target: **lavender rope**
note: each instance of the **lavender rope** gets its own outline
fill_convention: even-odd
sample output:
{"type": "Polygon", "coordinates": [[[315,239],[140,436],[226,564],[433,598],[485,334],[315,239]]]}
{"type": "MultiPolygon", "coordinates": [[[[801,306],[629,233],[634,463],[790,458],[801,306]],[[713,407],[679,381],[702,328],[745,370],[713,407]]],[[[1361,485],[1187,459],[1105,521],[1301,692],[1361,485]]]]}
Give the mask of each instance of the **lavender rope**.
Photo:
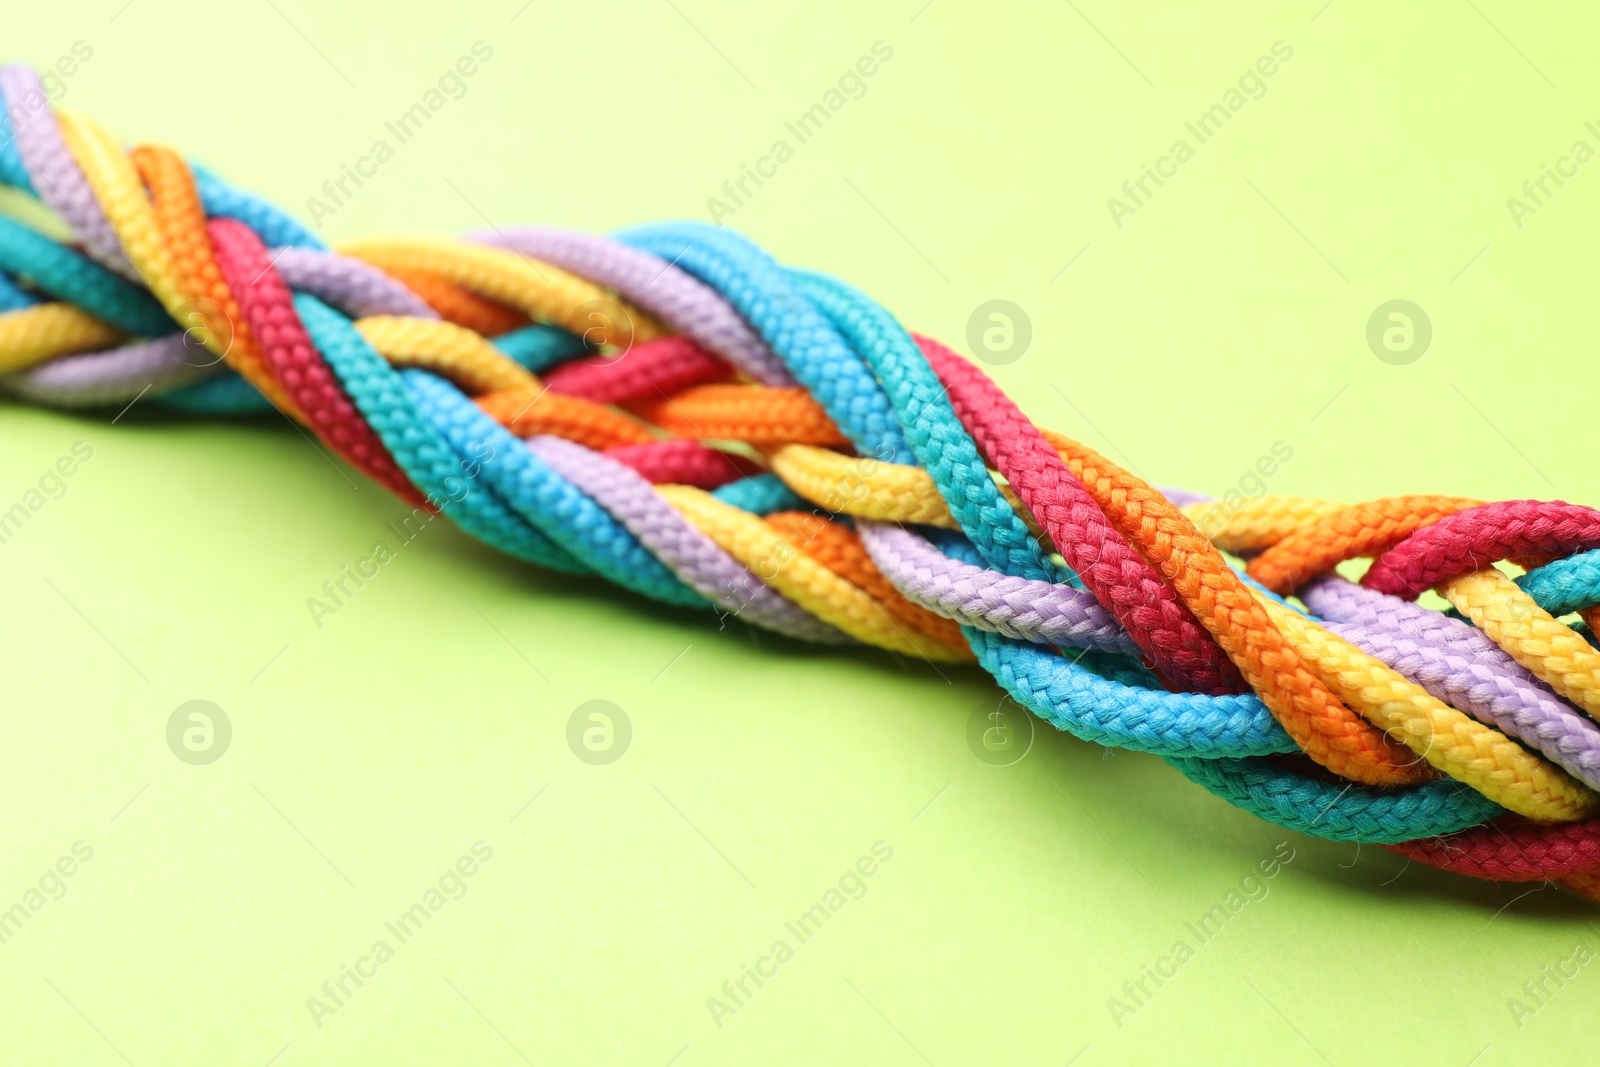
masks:
{"type": "Polygon", "coordinates": [[[877,567],[902,594],[916,604],[963,624],[1034,643],[1092,647],[1114,652],[1140,654],[1131,639],[1089,591],[1003,574],[951,559],[921,535],[893,524],[860,520],[857,525],[862,542],[877,567]]]}
{"type": "Polygon", "coordinates": [[[1484,634],[1464,622],[1328,574],[1307,585],[1297,594],[1314,613],[1329,621],[1328,628],[1418,684],[1443,701],[1533,747],[1584,783],[1600,789],[1600,727],[1561,699],[1484,634]]]}
{"type": "Polygon", "coordinates": [[[403,285],[382,271],[362,261],[338,253],[306,248],[286,247],[272,251],[272,260],[286,285],[296,291],[310,294],[356,318],[377,315],[390,315],[434,319],[440,318],[432,308],[403,285]]]}
{"type": "Polygon", "coordinates": [[[1213,502],[1214,498],[1206,494],[1193,492],[1182,488],[1166,487],[1155,487],[1175,506],[1181,508],[1196,504],[1213,502]]]}
{"type": "Polygon", "coordinates": [[[216,373],[216,367],[201,362],[215,359],[207,352],[195,352],[186,345],[186,334],[178,333],[160,339],[104,351],[65,357],[0,378],[0,385],[6,392],[43,404],[67,409],[114,405],[128,402],[150,389],[159,392],[201,380],[216,373]]]}
{"type": "Polygon", "coordinates": [[[764,583],[655,493],[650,483],[631,468],[580,445],[552,436],[537,436],[527,441],[530,452],[611,513],[679,578],[709,600],[752,623],[807,641],[831,644],[851,643],[851,638],[799,608],[764,583]]]}
{"type": "Polygon", "coordinates": [[[754,379],[768,385],[795,385],[793,376],[732,305],[704,283],[655,256],[598,235],[532,227],[515,227],[467,235],[470,240],[540,259],[613,288],[628,301],[666,321],[711,352],[716,353],[754,379]]]}
{"type": "Polygon", "coordinates": [[[9,64],[0,68],[0,90],[8,116],[22,116],[21,122],[12,122],[17,149],[37,194],[66,223],[92,258],[125,277],[137,280],[138,272],[133,268],[82,171],[67,148],[53,110],[30,102],[48,99],[37,74],[31,67],[9,64]]]}

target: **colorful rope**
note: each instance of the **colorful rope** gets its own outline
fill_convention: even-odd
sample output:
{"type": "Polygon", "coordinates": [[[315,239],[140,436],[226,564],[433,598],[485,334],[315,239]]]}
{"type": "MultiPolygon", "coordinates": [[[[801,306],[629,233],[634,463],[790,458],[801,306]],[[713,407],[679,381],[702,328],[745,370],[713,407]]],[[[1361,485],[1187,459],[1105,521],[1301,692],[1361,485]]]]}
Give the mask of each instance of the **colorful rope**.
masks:
{"type": "Polygon", "coordinates": [[[1482,879],[1553,880],[1600,900],[1600,654],[1580,613],[1600,622],[1600,511],[1563,503],[1408,496],[1355,504],[1278,497],[1219,505],[1185,492],[1160,492],[1078,442],[1035,426],[977,367],[935,341],[910,334],[871,299],[830,277],[784,267],[736,234],[692,223],[654,225],[609,239],[526,227],[453,239],[383,239],[331,251],[292,218],[155,145],[127,149],[93,120],[69,111],[13,106],[41,90],[31,69],[0,68],[0,93],[18,126],[0,130],[0,180],[38,198],[73,236],[64,242],[0,217],[0,387],[31,402],[66,409],[119,408],[145,396],[174,411],[226,415],[277,409],[408,504],[440,513],[507,554],[551,569],[598,576],[660,602],[713,612],[804,641],[866,644],[946,663],[976,662],[1037,716],[1084,739],[1157,754],[1198,785],[1263,818],[1321,838],[1382,843],[1413,860],[1482,879]],[[1354,558],[1372,561],[1358,585],[1333,572],[1354,558]],[[1432,588],[1454,605],[1446,614],[1413,603],[1432,588]]]}

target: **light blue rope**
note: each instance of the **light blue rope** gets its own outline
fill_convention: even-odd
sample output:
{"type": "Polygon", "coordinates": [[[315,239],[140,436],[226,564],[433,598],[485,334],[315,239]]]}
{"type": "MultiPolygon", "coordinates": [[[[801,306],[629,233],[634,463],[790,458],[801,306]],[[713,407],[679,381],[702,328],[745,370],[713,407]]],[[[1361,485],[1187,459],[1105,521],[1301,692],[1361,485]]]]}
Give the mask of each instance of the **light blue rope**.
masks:
{"type": "Polygon", "coordinates": [[[960,526],[991,568],[1012,575],[1048,582],[1063,582],[1067,571],[1051,562],[1019,516],[999,490],[979,450],[955,412],[943,386],[909,334],[887,311],[857,290],[824,275],[798,270],[789,272],[802,291],[851,344],[884,387],[919,464],[928,471],[960,526]]]}
{"type": "Polygon", "coordinates": [[[886,395],[842,336],[801,293],[785,271],[762,250],[713,227],[689,222],[646,226],[620,233],[617,239],[655,255],[705,282],[724,296],[741,313],[821,405],[859,451],[889,461],[903,461],[910,449],[886,395]]]}
{"type": "Polygon", "coordinates": [[[351,399],[413,484],[464,530],[516,558],[562,570],[578,570],[569,559],[470,472],[466,462],[436,426],[435,421],[424,416],[405,383],[344,316],[308,294],[295,295],[293,303],[310,336],[351,399]]]}
{"type": "Polygon", "coordinates": [[[1516,583],[1542,608],[1556,617],[1583,610],[1600,602],[1600,550],[1592,550],[1541,566],[1517,578],[1516,583]]]}
{"type": "Polygon", "coordinates": [[[640,594],[670,604],[710,609],[712,604],[682,582],[625,527],[606,511],[529,451],[524,442],[488,416],[452,384],[422,371],[407,371],[406,382],[423,406],[431,423],[440,427],[463,457],[469,456],[481,468],[478,478],[581,567],[640,594]]]}

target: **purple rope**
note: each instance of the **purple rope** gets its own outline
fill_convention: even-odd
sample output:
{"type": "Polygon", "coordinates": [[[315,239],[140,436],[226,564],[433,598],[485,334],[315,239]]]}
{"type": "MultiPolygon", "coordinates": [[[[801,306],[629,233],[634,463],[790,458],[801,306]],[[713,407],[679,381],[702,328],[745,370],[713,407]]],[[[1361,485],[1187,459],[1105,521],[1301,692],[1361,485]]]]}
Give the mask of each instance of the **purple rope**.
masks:
{"type": "Polygon", "coordinates": [[[1214,498],[1208,495],[1194,492],[1179,488],[1156,487],[1158,492],[1162,493],[1173,505],[1180,508],[1195,504],[1212,502],[1214,498]]]}
{"type": "Polygon", "coordinates": [[[768,346],[725,299],[694,277],[655,256],[597,235],[531,227],[516,227],[466,235],[469,240],[539,259],[612,288],[628,301],[666,321],[709,351],[717,354],[754,379],[768,385],[793,386],[795,379],[768,346]]]}
{"type": "Polygon", "coordinates": [[[1328,628],[1456,708],[1525,742],[1590,786],[1600,789],[1600,727],[1561,699],[1484,634],[1464,622],[1329,574],[1305,586],[1298,595],[1308,608],[1328,622],[1328,628]]]}
{"type": "Polygon", "coordinates": [[[863,544],[878,569],[912,602],[961,623],[1034,643],[1092,647],[1137,655],[1138,651],[1131,638],[1087,590],[1006,575],[951,559],[920,535],[893,524],[861,520],[856,524],[863,544]]]}
{"type": "Polygon", "coordinates": [[[113,228],[92,191],[89,182],[67,148],[54,113],[48,106],[34,106],[34,102],[48,99],[36,72],[30,66],[10,64],[0,67],[0,93],[10,116],[17,149],[38,196],[67,224],[92,258],[127,278],[138,279],[138,273],[127,258],[113,228]]]}
{"type": "Polygon", "coordinates": [[[309,294],[357,318],[375,315],[391,315],[435,319],[440,318],[433,309],[402,284],[379,269],[351,257],[315,249],[285,247],[272,252],[272,261],[283,280],[291,289],[309,294]]]}
{"type": "Polygon", "coordinates": [[[655,493],[650,483],[632,469],[583,446],[554,436],[538,436],[528,439],[528,450],[612,514],[678,577],[708,599],[749,622],[806,641],[831,644],[850,643],[853,639],[804,611],[765,584],[655,493]]]}
{"type": "Polygon", "coordinates": [[[200,380],[216,373],[216,367],[203,362],[216,358],[207,352],[195,352],[185,345],[186,335],[178,332],[163,338],[104,351],[67,356],[0,378],[4,391],[43,404],[63,408],[107,406],[128,402],[149,389],[159,392],[200,380]]]}

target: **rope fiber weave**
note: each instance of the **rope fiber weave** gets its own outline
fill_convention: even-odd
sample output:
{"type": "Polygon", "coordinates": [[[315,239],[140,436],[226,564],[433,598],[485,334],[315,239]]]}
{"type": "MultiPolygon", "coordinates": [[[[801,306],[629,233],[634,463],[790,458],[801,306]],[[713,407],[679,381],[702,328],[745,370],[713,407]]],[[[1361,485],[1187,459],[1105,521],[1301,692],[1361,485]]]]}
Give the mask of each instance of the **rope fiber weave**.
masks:
{"type": "Polygon", "coordinates": [[[977,366],[934,340],[911,334],[866,295],[819,273],[787,268],[734,232],[688,222],[644,226],[609,238],[527,227],[451,238],[383,238],[331,250],[294,218],[157,145],[126,147],[92,118],[49,105],[31,68],[0,68],[0,177],[56,214],[64,240],[0,216],[0,388],[16,399],[67,410],[116,410],[143,398],[173,413],[227,416],[277,410],[407,504],[444,516],[508,556],[567,573],[596,575],[643,596],[820,644],[863,644],[943,663],[976,663],[1024,708],[1080,739],[1157,754],[1202,788],[1260,817],[1312,836],[1379,843],[1419,863],[1486,880],[1553,881],[1600,900],[1600,653],[1585,618],[1600,620],[1600,511],[1567,503],[1414,495],[1359,503],[1272,497],[1218,504],[1191,493],[1157,490],[1079,442],[1035,425],[977,366]],[[1371,562],[1358,585],[1335,570],[1352,559],[1371,562]],[[1414,602],[1432,589],[1454,607],[1441,613],[1414,602]]]}

